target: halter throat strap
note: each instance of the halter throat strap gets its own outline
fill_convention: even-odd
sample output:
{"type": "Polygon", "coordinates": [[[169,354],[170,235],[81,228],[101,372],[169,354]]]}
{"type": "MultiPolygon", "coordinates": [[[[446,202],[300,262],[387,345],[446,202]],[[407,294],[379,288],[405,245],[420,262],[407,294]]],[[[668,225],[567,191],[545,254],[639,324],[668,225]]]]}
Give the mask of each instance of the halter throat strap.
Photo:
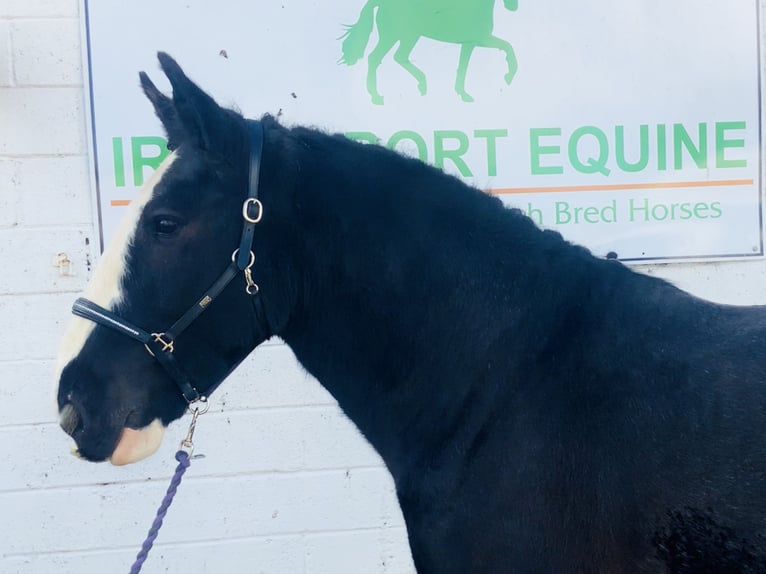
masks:
{"type": "MultiPolygon", "coordinates": [[[[248,194],[242,208],[243,228],[238,248],[233,252],[231,262],[219,277],[185,313],[163,332],[150,332],[135,325],[109,310],[85,298],[78,298],[73,304],[72,313],[118,332],[144,344],[148,352],[155,357],[178,387],[188,404],[198,401],[201,397],[190,377],[176,360],[174,343],[177,337],[203,313],[239,273],[245,274],[247,293],[252,296],[256,318],[267,337],[272,334],[258,293],[260,288],[253,280],[251,270],[255,261],[255,256],[252,248],[255,228],[263,217],[263,207],[258,197],[260,172],[264,139],[262,125],[259,121],[246,120],[250,146],[248,194]]],[[[222,382],[218,381],[210,387],[208,392],[222,382]]]]}

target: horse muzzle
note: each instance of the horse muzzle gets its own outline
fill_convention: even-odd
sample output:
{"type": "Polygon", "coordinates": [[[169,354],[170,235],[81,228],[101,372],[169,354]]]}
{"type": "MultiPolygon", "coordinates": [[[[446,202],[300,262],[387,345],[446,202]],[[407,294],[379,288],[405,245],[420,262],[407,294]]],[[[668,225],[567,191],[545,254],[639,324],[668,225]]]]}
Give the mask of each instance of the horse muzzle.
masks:
{"type": "Polygon", "coordinates": [[[84,425],[82,417],[72,403],[67,403],[60,410],[59,423],[64,432],[72,438],[74,442],[72,453],[76,457],[93,462],[100,462],[108,460],[113,464],[118,466],[136,462],[153,454],[161,444],[165,428],[159,419],[155,419],[148,425],[142,428],[136,429],[125,426],[112,430],[95,430],[84,425]]]}

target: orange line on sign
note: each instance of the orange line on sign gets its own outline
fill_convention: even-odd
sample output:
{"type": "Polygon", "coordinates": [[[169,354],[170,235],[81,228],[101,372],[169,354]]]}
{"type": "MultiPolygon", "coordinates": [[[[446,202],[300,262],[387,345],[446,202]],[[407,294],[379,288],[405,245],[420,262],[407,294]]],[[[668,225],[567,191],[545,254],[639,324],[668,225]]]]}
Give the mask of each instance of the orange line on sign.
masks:
{"type": "Polygon", "coordinates": [[[110,205],[114,207],[121,206],[127,206],[130,204],[130,200],[126,199],[115,199],[117,200],[112,200],[110,201],[110,205]]]}
{"type": "Polygon", "coordinates": [[[692,181],[619,184],[586,185],[568,186],[530,187],[508,188],[499,188],[488,190],[494,195],[505,194],[537,193],[560,192],[606,191],[653,189],[714,187],[725,186],[745,186],[754,184],[754,179],[737,179],[733,180],[714,180],[692,181]]]}

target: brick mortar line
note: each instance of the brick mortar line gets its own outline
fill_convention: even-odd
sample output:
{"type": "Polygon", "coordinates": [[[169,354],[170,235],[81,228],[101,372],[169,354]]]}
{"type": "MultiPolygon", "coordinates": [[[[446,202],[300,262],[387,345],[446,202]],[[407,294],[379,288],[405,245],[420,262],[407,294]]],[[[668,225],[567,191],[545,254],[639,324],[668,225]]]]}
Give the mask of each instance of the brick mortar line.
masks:
{"type": "MultiPolygon", "coordinates": [[[[382,532],[391,533],[399,531],[406,531],[406,526],[402,524],[365,527],[360,527],[349,529],[304,530],[300,531],[248,536],[200,539],[165,543],[158,542],[153,548],[157,549],[162,548],[166,550],[177,549],[184,549],[188,547],[220,542],[227,544],[239,542],[300,539],[309,538],[318,538],[341,534],[352,534],[360,532],[382,532]]],[[[138,544],[85,549],[61,550],[46,550],[30,552],[4,554],[3,558],[16,559],[31,556],[53,556],[57,555],[94,556],[138,550],[138,544]]]]}
{"type": "Polygon", "coordinates": [[[92,223],[88,222],[74,222],[70,223],[19,223],[12,225],[0,227],[2,230],[18,230],[22,231],[28,229],[32,229],[36,231],[40,231],[49,228],[53,230],[60,231],[67,229],[74,230],[80,230],[93,227],[92,223]]]}
{"type": "MultiPolygon", "coordinates": [[[[39,90],[46,89],[69,90],[78,90],[84,92],[83,88],[85,84],[32,84],[28,85],[24,84],[20,85],[17,84],[13,86],[0,86],[0,93],[7,92],[25,90],[39,90]]],[[[12,57],[11,61],[13,61],[12,57]]]]}
{"type": "MultiPolygon", "coordinates": [[[[275,479],[305,475],[313,477],[319,477],[324,475],[343,474],[350,471],[355,472],[387,471],[386,466],[365,464],[366,465],[348,465],[317,468],[306,467],[289,470],[260,470],[224,473],[219,472],[197,475],[186,475],[183,484],[217,481],[231,479],[266,478],[271,477],[275,479]]],[[[0,490],[0,498],[22,494],[32,495],[44,492],[91,490],[95,487],[115,487],[146,485],[151,485],[163,489],[167,488],[166,481],[170,479],[171,474],[163,474],[150,477],[139,478],[122,481],[81,483],[77,484],[18,488],[14,489],[0,490]]],[[[168,459],[168,472],[171,473],[171,465],[168,459]]]]}
{"type": "MultiPolygon", "coordinates": [[[[29,296],[39,296],[65,294],[77,294],[82,293],[82,289],[78,288],[72,288],[62,287],[61,289],[57,289],[45,291],[13,292],[0,292],[0,298],[7,298],[29,296]]],[[[23,356],[23,359],[28,360],[44,360],[48,358],[48,355],[41,355],[37,356],[31,355],[33,356],[23,356]]]]}
{"type": "MultiPolygon", "coordinates": [[[[76,290],[69,290],[61,291],[55,290],[51,291],[29,292],[22,292],[0,293],[0,298],[3,297],[9,298],[14,297],[34,297],[53,294],[74,293],[82,293],[84,289],[78,289],[76,290]]],[[[3,361],[14,360],[35,360],[40,357],[22,357],[18,359],[6,359],[3,361]]]]}
{"type": "MultiPolygon", "coordinates": [[[[32,232],[43,235],[47,234],[54,234],[84,232],[88,235],[90,235],[89,225],[85,224],[75,224],[71,225],[65,224],[57,224],[49,225],[41,224],[39,225],[24,225],[0,226],[0,234],[10,234],[17,233],[19,234],[32,232]]],[[[51,251],[56,250],[55,245],[51,245],[51,251]]],[[[83,248],[86,248],[83,242],[83,248]]],[[[19,260],[23,259],[21,256],[19,260]]]]}
{"type": "Polygon", "coordinates": [[[5,89],[9,88],[18,90],[19,89],[49,89],[72,88],[82,88],[85,86],[81,83],[63,84],[45,84],[23,83],[18,83],[14,76],[15,83],[11,86],[4,86],[5,89]]]}
{"type": "Polygon", "coordinates": [[[14,161],[32,159],[54,159],[77,158],[83,158],[87,159],[89,157],[88,153],[44,153],[26,154],[0,153],[0,160],[5,160],[14,161]]]}
{"type": "Polygon", "coordinates": [[[0,12],[0,20],[13,21],[24,21],[24,20],[37,22],[42,21],[52,21],[67,20],[80,22],[82,18],[78,15],[8,15],[0,12]]]}

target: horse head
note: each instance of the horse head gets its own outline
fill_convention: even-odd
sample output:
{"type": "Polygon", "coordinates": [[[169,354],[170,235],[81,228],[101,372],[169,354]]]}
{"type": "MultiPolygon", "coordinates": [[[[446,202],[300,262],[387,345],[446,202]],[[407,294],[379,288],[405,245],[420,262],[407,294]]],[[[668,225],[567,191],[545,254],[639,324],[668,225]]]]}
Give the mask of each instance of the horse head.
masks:
{"type": "Polygon", "coordinates": [[[140,76],[142,86],[165,129],[171,154],[132,201],[127,215],[104,253],[84,294],[104,320],[99,324],[81,317],[74,317],[66,332],[57,361],[57,396],[61,426],[76,441],[76,454],[87,460],[126,464],[147,456],[158,448],[165,427],[184,413],[188,403],[167,371],[151,354],[166,350],[143,344],[109,327],[109,322],[124,321],[158,332],[196,305],[209,306],[173,343],[174,361],[190,376],[195,392],[206,396],[258,344],[271,335],[253,300],[260,297],[240,273],[214,299],[198,299],[232,265],[233,253],[240,240],[243,203],[248,190],[249,123],[237,113],[220,107],[185,75],[173,59],[160,53],[160,63],[172,87],[172,98],[162,94],[143,72],[140,76]]]}

